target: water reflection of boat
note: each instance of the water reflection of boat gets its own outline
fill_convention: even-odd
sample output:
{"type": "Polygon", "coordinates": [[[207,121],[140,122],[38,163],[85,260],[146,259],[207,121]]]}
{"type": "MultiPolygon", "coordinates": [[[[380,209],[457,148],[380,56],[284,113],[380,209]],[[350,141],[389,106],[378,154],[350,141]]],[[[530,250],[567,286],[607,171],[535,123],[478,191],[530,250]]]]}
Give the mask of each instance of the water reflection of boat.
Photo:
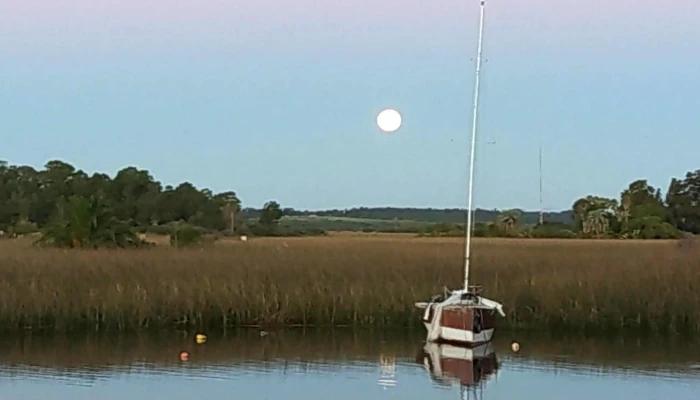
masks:
{"type": "Polygon", "coordinates": [[[424,347],[419,362],[424,365],[432,380],[440,385],[449,386],[453,384],[459,384],[464,399],[469,393],[469,389],[483,389],[483,382],[497,372],[498,362],[493,344],[489,342],[475,347],[470,347],[447,344],[440,344],[428,342],[424,347]]]}

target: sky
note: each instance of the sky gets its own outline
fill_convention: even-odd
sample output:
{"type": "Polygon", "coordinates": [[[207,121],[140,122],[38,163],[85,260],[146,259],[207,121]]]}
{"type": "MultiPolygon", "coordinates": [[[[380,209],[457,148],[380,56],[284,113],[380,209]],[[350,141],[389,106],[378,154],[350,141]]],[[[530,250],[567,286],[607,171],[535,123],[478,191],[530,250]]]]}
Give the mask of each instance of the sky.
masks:
{"type": "MultiPolygon", "coordinates": [[[[64,0],[0,0],[0,160],[39,168],[52,158],[66,161],[87,172],[114,173],[127,165],[147,169],[162,183],[175,185],[185,180],[216,191],[235,190],[246,206],[260,206],[269,199],[300,210],[365,206],[465,207],[479,7],[479,0],[255,0],[64,0]],[[383,133],[374,125],[377,113],[388,106],[401,111],[404,125],[392,134],[383,133]]],[[[700,0],[488,0],[487,5],[474,193],[476,207],[539,209],[538,148],[543,150],[543,207],[547,210],[568,209],[577,198],[590,194],[615,197],[633,180],[646,179],[665,193],[671,178],[699,168],[700,122],[700,0]]]]}

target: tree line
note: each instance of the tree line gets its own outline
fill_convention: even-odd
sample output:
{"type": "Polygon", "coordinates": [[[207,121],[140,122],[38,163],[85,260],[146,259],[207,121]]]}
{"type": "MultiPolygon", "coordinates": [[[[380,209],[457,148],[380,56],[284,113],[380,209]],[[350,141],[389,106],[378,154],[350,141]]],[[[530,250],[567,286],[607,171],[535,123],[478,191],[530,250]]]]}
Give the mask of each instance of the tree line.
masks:
{"type": "Polygon", "coordinates": [[[162,185],[146,170],[130,167],[120,169],[113,178],[103,173],[88,174],[63,161],[51,160],[40,171],[30,166],[16,166],[0,160],[0,231],[5,235],[19,235],[43,230],[47,237],[81,247],[84,242],[113,242],[120,245],[136,242],[135,232],[149,230],[156,232],[169,233],[176,227],[195,227],[202,231],[230,232],[235,234],[255,231],[259,234],[273,234],[277,223],[282,216],[282,209],[276,201],[267,202],[257,216],[257,220],[252,222],[241,213],[241,202],[234,190],[214,194],[210,189],[199,189],[189,182],[183,182],[176,186],[162,185]]]}
{"type": "MultiPolygon", "coordinates": [[[[502,210],[491,222],[475,222],[474,232],[476,236],[507,237],[572,238],[666,239],[671,239],[700,234],[700,170],[686,172],[685,178],[672,178],[665,197],[660,189],[649,185],[647,180],[642,179],[633,181],[620,194],[619,198],[611,198],[589,195],[576,200],[568,213],[570,221],[552,220],[547,219],[542,223],[528,224],[524,222],[522,210],[502,210]]],[[[463,235],[464,225],[440,223],[432,226],[421,234],[434,236],[447,235],[463,235]]]]}
{"type": "MultiPolygon", "coordinates": [[[[288,215],[301,216],[342,217],[364,219],[393,220],[400,220],[433,223],[443,223],[452,224],[465,222],[465,209],[455,208],[440,209],[436,208],[394,207],[358,207],[347,209],[334,209],[317,211],[297,210],[290,209],[288,215]]],[[[478,222],[494,221],[501,215],[501,211],[494,209],[483,209],[477,208],[474,213],[474,219],[478,222]]],[[[557,212],[545,212],[543,216],[547,221],[555,223],[571,223],[571,209],[557,212]]],[[[522,223],[526,225],[533,225],[538,223],[540,216],[539,211],[528,211],[517,209],[522,223]]]]}
{"type": "MultiPolygon", "coordinates": [[[[121,246],[137,242],[135,231],[148,231],[171,234],[171,240],[177,242],[204,232],[237,235],[278,235],[323,234],[324,228],[295,228],[296,221],[313,216],[339,219],[412,221],[417,223],[398,225],[394,228],[429,235],[461,235],[464,231],[464,209],[374,208],[363,207],[344,210],[306,211],[283,208],[275,201],[269,201],[260,208],[244,207],[235,191],[215,193],[205,188],[201,189],[186,181],[175,186],[164,185],[155,179],[148,171],[134,167],[123,168],[112,177],[101,173],[88,174],[63,161],[51,160],[40,171],[30,166],[16,166],[0,161],[0,232],[6,236],[42,231],[45,240],[72,246],[82,246],[105,242],[121,246]]],[[[700,234],[700,170],[687,172],[684,178],[673,178],[665,195],[644,180],[633,181],[616,199],[590,195],[575,201],[570,210],[544,214],[544,223],[539,223],[540,213],[520,210],[475,210],[475,232],[477,236],[667,238],[680,237],[685,233],[700,234]]],[[[360,230],[372,231],[372,227],[367,225],[360,230]]]]}
{"type": "Polygon", "coordinates": [[[672,179],[664,197],[660,189],[652,186],[644,179],[636,180],[620,193],[619,198],[607,198],[589,195],[576,201],[572,206],[573,220],[574,227],[585,235],[599,237],[610,236],[628,238],[663,238],[680,237],[683,233],[700,234],[700,170],[686,172],[685,177],[672,179]]]}

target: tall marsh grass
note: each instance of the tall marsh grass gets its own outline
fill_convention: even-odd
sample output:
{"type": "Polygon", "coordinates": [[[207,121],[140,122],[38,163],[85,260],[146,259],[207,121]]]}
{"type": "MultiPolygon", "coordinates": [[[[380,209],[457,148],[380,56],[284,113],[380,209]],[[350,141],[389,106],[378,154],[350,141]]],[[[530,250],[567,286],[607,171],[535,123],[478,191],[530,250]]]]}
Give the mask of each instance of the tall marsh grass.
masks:
{"type": "MultiPolygon", "coordinates": [[[[418,311],[412,305],[442,291],[444,286],[457,289],[462,283],[462,242],[458,239],[433,239],[380,235],[376,236],[260,239],[249,242],[224,242],[202,249],[175,249],[163,246],[140,250],[62,250],[33,248],[16,241],[0,241],[0,328],[9,331],[23,330],[78,331],[116,331],[187,327],[213,330],[245,325],[366,326],[382,328],[399,327],[420,328],[418,311]]],[[[528,240],[486,239],[474,242],[472,281],[484,286],[484,295],[502,302],[508,317],[498,320],[504,327],[548,330],[700,333],[700,248],[663,241],[528,240]]]]}

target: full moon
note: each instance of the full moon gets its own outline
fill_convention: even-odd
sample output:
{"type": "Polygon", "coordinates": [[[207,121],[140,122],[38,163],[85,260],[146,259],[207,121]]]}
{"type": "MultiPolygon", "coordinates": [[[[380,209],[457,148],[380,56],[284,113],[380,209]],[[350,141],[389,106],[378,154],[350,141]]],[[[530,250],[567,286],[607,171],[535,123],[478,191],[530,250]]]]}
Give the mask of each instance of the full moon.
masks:
{"type": "Polygon", "coordinates": [[[387,132],[393,132],[400,128],[402,122],[402,118],[399,112],[393,109],[387,109],[380,112],[377,117],[376,122],[378,126],[382,131],[387,132]]]}

